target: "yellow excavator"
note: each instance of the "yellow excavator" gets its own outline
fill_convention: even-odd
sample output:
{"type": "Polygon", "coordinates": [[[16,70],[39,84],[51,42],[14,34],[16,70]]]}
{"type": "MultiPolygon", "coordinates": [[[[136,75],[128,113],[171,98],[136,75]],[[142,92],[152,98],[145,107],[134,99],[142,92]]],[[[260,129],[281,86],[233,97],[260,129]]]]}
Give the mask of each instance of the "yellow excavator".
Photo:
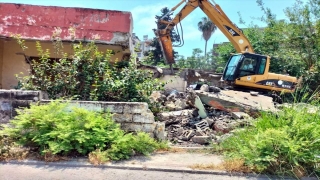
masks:
{"type": "Polygon", "coordinates": [[[199,7],[222,32],[234,46],[237,52],[236,54],[232,54],[227,63],[221,78],[224,84],[237,88],[252,89],[261,92],[293,92],[297,83],[297,78],[291,76],[273,73],[269,73],[270,57],[265,55],[255,54],[250,42],[240,29],[230,20],[220,7],[219,5],[212,0],[212,3],[207,0],[182,0],[165,15],[164,17],[177,9],[180,5],[184,4],[184,6],[175,16],[171,21],[167,21],[163,20],[163,17],[157,21],[157,27],[159,28],[154,30],[156,37],[157,37],[162,49],[164,59],[172,68],[172,64],[175,63],[173,51],[173,47],[170,35],[171,30],[194,10],[199,7]]]}

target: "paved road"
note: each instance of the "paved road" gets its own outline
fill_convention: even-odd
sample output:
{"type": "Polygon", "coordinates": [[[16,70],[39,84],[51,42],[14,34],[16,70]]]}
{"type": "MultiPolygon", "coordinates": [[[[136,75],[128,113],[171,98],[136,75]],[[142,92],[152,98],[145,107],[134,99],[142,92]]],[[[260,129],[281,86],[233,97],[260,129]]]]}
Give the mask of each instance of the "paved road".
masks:
{"type": "Polygon", "coordinates": [[[33,165],[2,164],[1,164],[0,165],[0,179],[3,180],[110,180],[124,180],[126,179],[135,180],[194,180],[234,180],[257,179],[255,178],[237,177],[227,176],[208,174],[195,174],[175,172],[150,171],[146,170],[128,170],[108,168],[86,167],[73,167],[53,166],[43,165],[39,166],[33,165]]]}

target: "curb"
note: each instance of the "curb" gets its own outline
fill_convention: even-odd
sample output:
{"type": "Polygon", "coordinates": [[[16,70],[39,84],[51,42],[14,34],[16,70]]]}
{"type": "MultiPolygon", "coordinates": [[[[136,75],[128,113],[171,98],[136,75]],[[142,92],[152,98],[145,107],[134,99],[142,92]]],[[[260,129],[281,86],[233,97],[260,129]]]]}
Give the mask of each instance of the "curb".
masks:
{"type": "MultiPolygon", "coordinates": [[[[149,171],[172,172],[182,173],[197,174],[208,174],[226,176],[238,176],[242,177],[261,178],[265,178],[270,179],[279,178],[279,176],[271,176],[266,175],[249,173],[249,174],[240,173],[232,172],[234,173],[224,171],[212,170],[196,170],[189,168],[165,167],[149,166],[151,167],[146,166],[136,165],[137,166],[131,165],[118,165],[108,164],[98,165],[96,166],[89,163],[84,159],[80,159],[76,160],[59,162],[47,162],[31,160],[24,160],[22,161],[14,160],[7,162],[0,162],[0,164],[9,164],[24,165],[45,166],[49,166],[68,167],[72,168],[76,167],[95,168],[103,168],[101,169],[108,168],[124,170],[138,170],[149,171]]],[[[287,177],[281,177],[281,179],[291,179],[293,178],[287,177]]]]}

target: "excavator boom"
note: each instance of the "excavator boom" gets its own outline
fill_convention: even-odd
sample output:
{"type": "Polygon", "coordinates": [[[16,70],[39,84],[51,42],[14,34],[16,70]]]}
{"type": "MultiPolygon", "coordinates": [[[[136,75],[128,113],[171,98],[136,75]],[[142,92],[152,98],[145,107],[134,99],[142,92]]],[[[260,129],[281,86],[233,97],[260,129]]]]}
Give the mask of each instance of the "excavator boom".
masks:
{"type": "Polygon", "coordinates": [[[226,15],[220,7],[220,6],[213,1],[213,4],[206,0],[183,0],[178,3],[175,7],[171,9],[170,13],[177,9],[181,5],[186,2],[184,6],[175,16],[170,22],[162,20],[163,18],[159,19],[157,23],[158,28],[155,32],[159,42],[162,49],[163,55],[165,59],[168,64],[172,64],[175,62],[173,53],[172,42],[170,35],[170,33],[175,26],[179,23],[195,9],[199,7],[210,19],[222,32],[229,40],[233,45],[235,47],[236,51],[240,53],[244,51],[250,53],[254,53],[253,49],[250,43],[246,37],[243,33],[242,30],[237,27],[226,15]],[[163,27],[165,24],[165,28],[161,29],[160,27],[163,27]]]}

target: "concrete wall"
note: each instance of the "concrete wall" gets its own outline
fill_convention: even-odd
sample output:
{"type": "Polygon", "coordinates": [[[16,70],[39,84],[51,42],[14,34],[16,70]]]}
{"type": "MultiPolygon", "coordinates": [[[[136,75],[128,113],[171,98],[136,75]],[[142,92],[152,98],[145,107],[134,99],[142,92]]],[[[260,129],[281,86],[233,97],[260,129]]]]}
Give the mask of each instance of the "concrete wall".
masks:
{"type": "MultiPolygon", "coordinates": [[[[29,69],[30,67],[25,60],[24,55],[17,55],[18,52],[23,52],[15,40],[8,40],[6,41],[0,41],[0,74],[2,89],[13,89],[17,85],[18,81],[15,76],[15,74],[20,74],[21,72],[25,74],[29,74],[29,69]]],[[[124,53],[121,46],[103,45],[99,44],[98,46],[100,51],[104,52],[108,49],[116,51],[115,55],[111,56],[112,61],[121,60],[124,53]]],[[[36,47],[36,41],[28,41],[25,43],[28,48],[23,53],[28,56],[34,56],[39,57],[36,47]]],[[[53,52],[55,52],[53,48],[52,42],[41,42],[43,50],[49,49],[52,58],[60,58],[53,52]]],[[[64,52],[72,55],[73,50],[72,49],[71,43],[63,43],[64,48],[64,52]]]]}
{"type": "MultiPolygon", "coordinates": [[[[112,113],[114,121],[121,124],[121,128],[129,132],[138,131],[142,131],[148,133],[153,137],[155,134],[156,138],[159,133],[164,133],[164,127],[157,129],[159,125],[155,122],[153,113],[149,109],[147,103],[133,102],[113,102],[91,101],[70,101],[70,109],[73,107],[79,107],[95,111],[108,111],[112,113]]],[[[0,124],[7,123],[13,118],[17,115],[15,109],[21,107],[29,107],[31,103],[40,101],[40,103],[45,104],[51,102],[50,100],[43,100],[43,94],[39,91],[32,91],[10,90],[0,90],[0,124]]]]}
{"type": "Polygon", "coordinates": [[[58,26],[61,30],[61,38],[64,40],[70,40],[71,37],[68,31],[70,27],[76,28],[75,36],[74,38],[78,40],[93,40],[96,35],[100,35],[100,41],[106,44],[119,45],[126,47],[129,47],[129,41],[132,30],[132,16],[130,12],[109,10],[82,8],[47,6],[43,6],[23,4],[5,3],[0,3],[0,36],[11,37],[11,34],[21,34],[22,39],[37,40],[51,40],[52,33],[58,26]]]}

